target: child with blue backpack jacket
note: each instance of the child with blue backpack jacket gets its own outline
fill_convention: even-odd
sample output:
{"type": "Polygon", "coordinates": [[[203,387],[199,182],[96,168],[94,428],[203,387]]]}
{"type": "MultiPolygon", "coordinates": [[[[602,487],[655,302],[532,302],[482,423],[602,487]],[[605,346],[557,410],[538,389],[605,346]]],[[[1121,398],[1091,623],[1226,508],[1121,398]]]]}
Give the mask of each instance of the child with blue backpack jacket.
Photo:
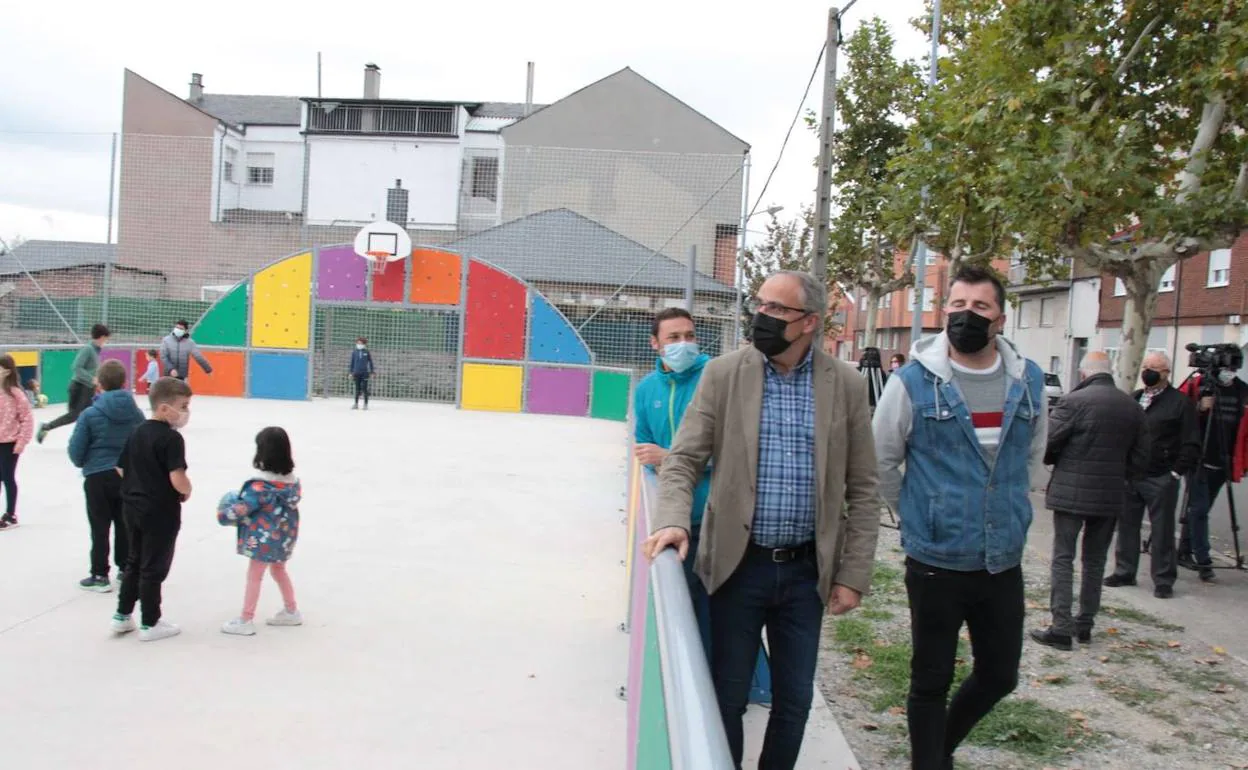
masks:
{"type": "Polygon", "coordinates": [[[128,535],[122,516],[122,479],[116,471],[122,451],[130,434],[146,420],[131,392],[125,388],[127,375],[124,365],[111,359],[98,366],[97,379],[101,391],[79,416],[68,446],[68,453],[72,463],[82,470],[86,510],[91,533],[90,574],[78,583],[84,590],[106,593],[112,590],[109,578],[109,537],[111,528],[113,539],[112,551],[119,583],[128,558],[128,535]]]}
{"type": "Polygon", "coordinates": [[[349,371],[354,380],[355,390],[355,398],[352,409],[358,409],[361,396],[363,396],[365,410],[369,409],[369,379],[375,370],[373,360],[367,346],[367,337],[358,337],[356,347],[352,354],[349,366],[349,371]]]}
{"type": "Polygon", "coordinates": [[[237,531],[237,552],[250,559],[242,613],[222,626],[222,633],[247,636],[256,634],[253,621],[265,572],[269,572],[279,587],[284,605],[282,610],[265,622],[272,626],[297,626],[302,624],[302,616],[297,606],[294,588],[286,569],[286,563],[292,555],[297,541],[300,520],[298,506],[301,499],[301,483],[293,474],[294,464],[289,437],[281,427],[266,427],[257,434],[254,466],[259,473],[248,479],[237,492],[226,493],[218,504],[218,522],[224,526],[235,526],[237,531]]]}

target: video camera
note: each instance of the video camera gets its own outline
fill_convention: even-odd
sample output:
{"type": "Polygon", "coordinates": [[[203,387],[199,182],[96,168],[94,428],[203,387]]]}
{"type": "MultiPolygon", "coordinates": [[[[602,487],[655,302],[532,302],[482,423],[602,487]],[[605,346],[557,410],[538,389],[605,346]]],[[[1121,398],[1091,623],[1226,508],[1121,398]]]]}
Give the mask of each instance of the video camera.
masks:
{"type": "Polygon", "coordinates": [[[1238,370],[1242,367],[1244,358],[1242,350],[1236,345],[1231,343],[1224,343],[1205,345],[1194,343],[1188,343],[1185,349],[1190,352],[1188,367],[1213,375],[1224,369],[1238,370]]]}

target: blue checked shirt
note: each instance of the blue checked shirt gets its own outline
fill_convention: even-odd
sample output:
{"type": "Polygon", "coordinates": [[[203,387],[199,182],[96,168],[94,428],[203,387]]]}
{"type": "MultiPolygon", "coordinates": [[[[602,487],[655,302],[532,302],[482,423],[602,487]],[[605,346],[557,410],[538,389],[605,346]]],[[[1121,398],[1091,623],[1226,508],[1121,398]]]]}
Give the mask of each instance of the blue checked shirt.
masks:
{"type": "Polygon", "coordinates": [[[809,351],[804,360],[788,374],[779,373],[770,362],[766,362],[760,425],[758,479],[752,535],[755,544],[770,548],[792,547],[812,541],[815,533],[814,407],[812,355],[809,351]]]}

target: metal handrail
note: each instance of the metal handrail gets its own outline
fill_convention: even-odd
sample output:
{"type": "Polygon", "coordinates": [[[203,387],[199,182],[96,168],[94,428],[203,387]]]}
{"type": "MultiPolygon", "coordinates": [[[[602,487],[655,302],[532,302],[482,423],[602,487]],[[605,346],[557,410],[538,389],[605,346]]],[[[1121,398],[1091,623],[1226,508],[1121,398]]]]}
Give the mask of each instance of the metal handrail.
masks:
{"type": "MultiPolygon", "coordinates": [[[[732,760],[681,560],[674,549],[667,548],[649,565],[652,586],[670,752],[673,770],[732,770],[735,766],[732,760]]],[[[656,474],[647,469],[643,474],[641,490],[644,521],[648,524],[651,513],[657,509],[658,494],[656,474]]]]}

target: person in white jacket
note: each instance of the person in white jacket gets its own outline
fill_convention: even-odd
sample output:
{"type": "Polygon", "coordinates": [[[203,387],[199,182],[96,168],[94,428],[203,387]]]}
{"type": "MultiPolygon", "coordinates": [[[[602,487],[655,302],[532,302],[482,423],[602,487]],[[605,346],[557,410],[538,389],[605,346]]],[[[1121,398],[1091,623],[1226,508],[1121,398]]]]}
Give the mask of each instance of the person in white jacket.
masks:
{"type": "Polygon", "coordinates": [[[178,320],[171,334],[163,339],[159,353],[161,368],[166,375],[185,381],[189,377],[190,359],[194,358],[206,374],[212,374],[212,366],[199,350],[197,345],[190,337],[188,321],[178,320]]]}

